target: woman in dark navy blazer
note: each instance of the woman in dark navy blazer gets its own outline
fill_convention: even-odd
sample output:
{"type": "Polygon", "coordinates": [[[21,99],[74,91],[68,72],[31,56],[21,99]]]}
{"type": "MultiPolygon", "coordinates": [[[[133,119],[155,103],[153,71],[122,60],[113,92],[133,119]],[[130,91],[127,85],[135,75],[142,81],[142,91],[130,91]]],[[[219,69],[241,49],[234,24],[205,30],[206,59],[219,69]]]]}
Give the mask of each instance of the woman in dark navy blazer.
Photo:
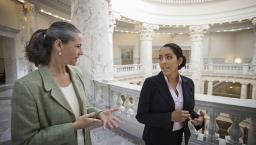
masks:
{"type": "Polygon", "coordinates": [[[186,62],[186,58],[184,57],[181,49],[178,45],[173,43],[169,43],[164,45],[159,51],[159,62],[161,71],[158,75],[147,78],[144,83],[141,91],[140,96],[137,113],[136,117],[139,122],[145,124],[143,135],[143,139],[147,145],[181,145],[184,132],[185,140],[185,144],[187,145],[190,136],[190,132],[188,126],[188,121],[191,119],[192,124],[194,125],[196,129],[200,129],[203,125],[203,113],[197,114],[194,110],[194,84],[191,79],[186,77],[179,74],[178,70],[185,66],[186,62]]]}

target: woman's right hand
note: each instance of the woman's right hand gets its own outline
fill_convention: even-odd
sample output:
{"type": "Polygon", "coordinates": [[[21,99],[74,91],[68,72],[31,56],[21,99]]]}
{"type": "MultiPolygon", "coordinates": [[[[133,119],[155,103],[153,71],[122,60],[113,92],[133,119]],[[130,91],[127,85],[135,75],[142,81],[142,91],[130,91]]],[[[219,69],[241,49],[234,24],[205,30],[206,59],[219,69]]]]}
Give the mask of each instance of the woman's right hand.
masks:
{"type": "Polygon", "coordinates": [[[77,118],[77,119],[73,124],[73,125],[75,129],[76,130],[89,127],[91,126],[100,125],[102,124],[102,121],[99,119],[93,118],[91,117],[95,117],[95,113],[93,111],[92,113],[86,114],[77,118]]]}
{"type": "Polygon", "coordinates": [[[183,110],[176,110],[172,112],[171,113],[171,120],[174,122],[183,122],[188,119],[190,118],[190,116],[189,111],[183,110]]]}

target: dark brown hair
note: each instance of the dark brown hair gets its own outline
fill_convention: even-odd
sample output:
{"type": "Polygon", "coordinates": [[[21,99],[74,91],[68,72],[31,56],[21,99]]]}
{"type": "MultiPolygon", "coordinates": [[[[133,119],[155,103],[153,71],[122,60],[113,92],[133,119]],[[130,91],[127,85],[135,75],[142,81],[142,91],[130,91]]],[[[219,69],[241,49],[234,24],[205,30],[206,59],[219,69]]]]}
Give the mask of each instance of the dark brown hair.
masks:
{"type": "Polygon", "coordinates": [[[80,32],[75,26],[70,23],[61,21],[57,21],[59,22],[55,22],[47,29],[40,29],[33,33],[28,44],[26,45],[25,50],[26,56],[29,61],[35,64],[35,66],[46,65],[49,63],[53,45],[56,40],[59,39],[64,43],[68,43],[68,41],[73,40],[75,36],[75,34],[80,33],[80,32]]]}

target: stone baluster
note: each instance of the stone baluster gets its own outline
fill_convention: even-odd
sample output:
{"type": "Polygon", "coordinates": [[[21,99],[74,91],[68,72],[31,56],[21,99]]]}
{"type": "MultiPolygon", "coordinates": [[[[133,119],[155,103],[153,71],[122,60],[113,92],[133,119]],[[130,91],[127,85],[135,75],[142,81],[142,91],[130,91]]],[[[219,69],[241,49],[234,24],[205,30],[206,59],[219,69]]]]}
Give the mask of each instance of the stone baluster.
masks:
{"type": "Polygon", "coordinates": [[[135,107],[135,100],[133,96],[129,96],[128,98],[127,96],[127,109],[128,107],[127,112],[129,116],[134,116],[136,114],[135,107]]]}
{"type": "Polygon", "coordinates": [[[218,130],[218,126],[216,122],[216,118],[218,117],[219,113],[219,112],[213,110],[213,108],[209,109],[207,109],[207,110],[209,117],[209,121],[207,125],[207,129],[208,133],[206,136],[206,138],[207,142],[216,143],[218,143],[218,139],[217,141],[218,138],[216,134],[217,130],[218,130]]]}
{"type": "Polygon", "coordinates": [[[243,64],[242,69],[242,73],[244,74],[248,74],[249,72],[249,65],[247,64],[243,64]]]}
{"type": "Polygon", "coordinates": [[[251,115],[251,118],[250,127],[248,131],[248,145],[256,145],[256,137],[255,139],[256,135],[256,115],[254,114],[255,115],[251,115]]]}
{"type": "Polygon", "coordinates": [[[240,129],[239,123],[245,119],[240,113],[240,115],[238,114],[231,114],[230,117],[232,121],[232,124],[230,128],[228,129],[229,137],[226,137],[227,142],[226,145],[242,145],[241,141],[240,143],[240,138],[242,134],[241,127],[240,129]]]}
{"type": "Polygon", "coordinates": [[[113,108],[119,108],[120,106],[119,107],[120,103],[119,105],[118,100],[119,94],[118,93],[112,90],[109,92],[111,92],[110,95],[110,107],[113,108]]]}
{"type": "Polygon", "coordinates": [[[117,102],[117,106],[119,106],[120,111],[123,112],[125,111],[124,102],[125,104],[125,99],[124,95],[120,94],[118,97],[117,102]]]}
{"type": "Polygon", "coordinates": [[[102,94],[103,96],[103,91],[101,87],[99,86],[95,86],[95,91],[96,89],[95,94],[95,102],[94,102],[97,107],[102,108],[103,108],[103,100],[104,102],[103,98],[102,94]]]}

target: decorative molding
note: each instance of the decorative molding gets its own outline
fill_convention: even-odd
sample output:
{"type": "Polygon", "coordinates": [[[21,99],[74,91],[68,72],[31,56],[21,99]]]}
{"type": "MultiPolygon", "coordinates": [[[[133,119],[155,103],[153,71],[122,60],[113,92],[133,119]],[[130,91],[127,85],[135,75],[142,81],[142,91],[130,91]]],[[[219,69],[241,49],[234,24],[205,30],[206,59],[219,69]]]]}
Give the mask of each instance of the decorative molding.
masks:
{"type": "Polygon", "coordinates": [[[209,25],[191,25],[189,28],[191,34],[198,33],[206,33],[210,27],[209,25]]]}
{"type": "Polygon", "coordinates": [[[247,19],[251,19],[251,18],[255,17],[256,11],[256,0],[236,1],[226,0],[219,3],[206,3],[195,5],[187,5],[186,7],[181,5],[166,5],[154,3],[150,3],[145,1],[132,0],[128,1],[120,0],[113,0],[113,9],[121,13],[121,15],[131,19],[144,22],[153,24],[170,25],[191,25],[212,24],[223,23],[227,22],[240,21],[247,19]]]}
{"type": "Polygon", "coordinates": [[[140,40],[145,41],[151,41],[153,40],[152,36],[154,31],[155,30],[159,29],[159,25],[144,23],[143,23],[142,27],[142,31],[140,35],[140,40]]]}
{"type": "MultiPolygon", "coordinates": [[[[195,94],[195,110],[199,110],[206,111],[206,128],[208,133],[202,134],[206,137],[203,144],[214,144],[215,139],[219,139],[215,134],[218,129],[216,121],[217,116],[221,120],[231,119],[232,123],[231,132],[229,132],[231,137],[229,141],[232,142],[238,141],[233,137],[240,136],[239,124],[244,123],[244,119],[248,118],[252,120],[248,125],[253,125],[256,118],[255,111],[256,102],[254,100],[244,99],[230,98],[218,96],[207,95],[199,94],[195,94]],[[231,117],[222,119],[222,113],[226,114],[231,117]]],[[[137,110],[137,108],[141,86],[128,84],[120,81],[111,82],[106,85],[101,85],[101,83],[105,84],[107,83],[94,81],[94,85],[99,87],[97,88],[102,90],[97,92],[103,94],[97,94],[98,96],[102,95],[105,103],[99,103],[100,107],[102,104],[106,104],[105,108],[111,107],[112,108],[119,108],[120,111],[115,115],[122,119],[125,123],[119,127],[123,129],[130,134],[137,136],[142,136],[143,128],[142,124],[138,123],[135,118],[135,113],[137,110]]],[[[196,132],[192,132],[192,137],[198,137],[198,132],[194,131],[196,132]]],[[[253,132],[249,132],[249,136],[254,137],[256,132],[252,131],[253,132]]],[[[98,101],[95,105],[97,106],[98,101]]],[[[196,144],[198,144],[196,140],[196,144]]]]}
{"type": "Polygon", "coordinates": [[[15,38],[16,36],[20,31],[21,30],[16,29],[6,26],[0,24],[0,35],[12,38],[15,38]]]}
{"type": "Polygon", "coordinates": [[[159,29],[159,25],[152,24],[144,23],[143,24],[142,32],[154,32],[154,30],[158,30],[159,29]]]}
{"type": "Polygon", "coordinates": [[[114,32],[114,28],[116,27],[116,20],[120,20],[121,19],[121,15],[119,13],[115,12],[110,9],[109,12],[109,32],[112,33],[114,32]]]}
{"type": "Polygon", "coordinates": [[[193,43],[194,41],[195,45],[199,45],[198,41],[199,43],[200,41],[200,46],[202,42],[201,42],[203,39],[205,35],[205,33],[207,33],[210,27],[208,26],[210,25],[193,25],[189,27],[190,32],[190,36],[193,43]]]}

